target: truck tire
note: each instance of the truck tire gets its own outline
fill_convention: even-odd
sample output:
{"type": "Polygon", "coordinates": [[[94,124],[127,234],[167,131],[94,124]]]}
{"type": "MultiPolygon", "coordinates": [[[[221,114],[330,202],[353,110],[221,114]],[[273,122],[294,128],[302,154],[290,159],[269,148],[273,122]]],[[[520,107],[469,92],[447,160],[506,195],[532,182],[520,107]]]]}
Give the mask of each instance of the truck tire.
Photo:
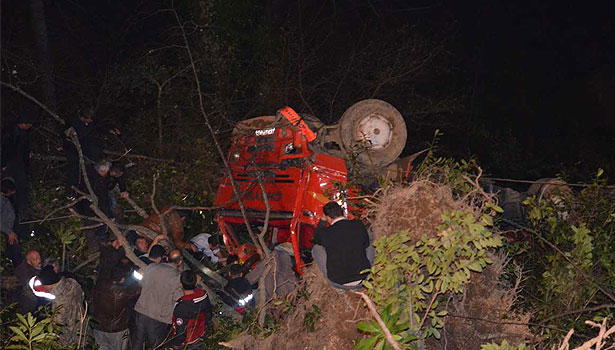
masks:
{"type": "Polygon", "coordinates": [[[390,104],[384,101],[376,99],[368,99],[357,102],[347,109],[342,116],[339,123],[339,134],[345,153],[355,153],[359,162],[365,165],[379,167],[386,166],[397,159],[405,147],[407,136],[406,124],[400,112],[390,104]]]}

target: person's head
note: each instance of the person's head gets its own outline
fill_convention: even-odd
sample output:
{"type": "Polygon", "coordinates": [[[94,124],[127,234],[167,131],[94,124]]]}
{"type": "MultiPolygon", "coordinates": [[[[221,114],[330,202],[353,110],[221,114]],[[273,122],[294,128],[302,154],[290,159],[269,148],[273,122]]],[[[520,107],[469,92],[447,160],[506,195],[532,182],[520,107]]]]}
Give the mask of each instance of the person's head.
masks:
{"type": "Polygon", "coordinates": [[[26,130],[25,131],[29,130],[32,126],[32,123],[26,122],[21,122],[16,125],[22,130],[26,130]]]}
{"type": "Polygon", "coordinates": [[[16,191],[15,182],[11,179],[3,179],[0,184],[0,192],[6,196],[9,196],[13,195],[16,191]]]}
{"type": "Polygon", "coordinates": [[[128,264],[124,264],[120,262],[113,267],[111,271],[111,280],[115,283],[120,284],[124,283],[126,278],[130,275],[132,269],[131,268],[128,264]]]}
{"type": "Polygon", "coordinates": [[[158,263],[162,261],[163,257],[166,253],[166,252],[163,246],[157,244],[152,247],[148,256],[151,261],[158,263]]]}
{"type": "Polygon", "coordinates": [[[55,287],[60,280],[60,276],[56,273],[51,265],[47,265],[42,268],[38,276],[38,280],[40,281],[41,285],[45,287],[46,289],[51,290],[55,287]]]}
{"type": "Polygon", "coordinates": [[[29,250],[26,254],[26,263],[35,268],[40,269],[41,267],[41,258],[39,252],[36,250],[29,250]]]}
{"type": "Polygon", "coordinates": [[[147,253],[148,247],[148,243],[145,237],[137,237],[135,241],[135,246],[138,251],[142,253],[147,253]]]}
{"type": "Polygon", "coordinates": [[[208,241],[210,248],[212,251],[218,249],[220,245],[220,240],[218,235],[213,235],[208,238],[208,241]]]}
{"type": "Polygon", "coordinates": [[[180,278],[181,288],[185,291],[192,291],[196,289],[197,281],[197,275],[194,271],[190,270],[186,270],[181,273],[180,278]]]}
{"type": "Polygon", "coordinates": [[[174,249],[169,252],[168,258],[168,262],[174,264],[176,267],[180,267],[183,263],[183,259],[181,251],[178,249],[174,249]]]}
{"type": "Polygon", "coordinates": [[[243,269],[241,265],[237,264],[232,264],[229,270],[229,276],[231,279],[243,277],[243,269]]]}
{"type": "Polygon", "coordinates": [[[59,273],[59,267],[60,267],[58,259],[54,257],[49,257],[44,260],[43,266],[48,266],[48,265],[53,267],[54,272],[59,273]]]}
{"type": "Polygon", "coordinates": [[[103,160],[98,162],[93,166],[98,174],[103,177],[107,176],[108,173],[111,165],[110,162],[106,161],[107,160],[103,160]]]}
{"type": "Polygon", "coordinates": [[[117,178],[118,178],[124,175],[125,167],[121,164],[117,163],[113,163],[110,169],[110,176],[117,178]]]}
{"type": "Polygon", "coordinates": [[[93,122],[94,114],[94,109],[90,107],[86,107],[79,110],[79,117],[80,121],[86,125],[87,125],[93,122]]]}
{"type": "Polygon", "coordinates": [[[334,201],[331,201],[324,205],[323,209],[323,213],[328,221],[330,222],[340,217],[343,217],[344,215],[343,211],[341,207],[338,203],[334,201]]]}
{"type": "Polygon", "coordinates": [[[19,129],[27,131],[32,127],[34,122],[38,120],[39,114],[39,110],[32,105],[28,105],[24,110],[17,114],[17,118],[16,122],[19,129]]]}
{"type": "Polygon", "coordinates": [[[226,265],[231,265],[239,263],[239,259],[238,255],[234,254],[230,255],[229,255],[226,260],[226,265]]]}

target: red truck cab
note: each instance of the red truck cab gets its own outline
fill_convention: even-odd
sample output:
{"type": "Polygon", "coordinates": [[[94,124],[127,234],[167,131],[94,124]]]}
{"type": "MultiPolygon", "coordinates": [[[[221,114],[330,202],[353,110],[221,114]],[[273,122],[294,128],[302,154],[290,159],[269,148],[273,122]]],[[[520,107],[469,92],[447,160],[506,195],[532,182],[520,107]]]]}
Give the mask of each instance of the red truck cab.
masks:
{"type": "MultiPolygon", "coordinates": [[[[232,141],[227,160],[231,173],[246,211],[246,215],[255,233],[260,232],[265,223],[267,211],[266,198],[270,209],[266,239],[273,244],[287,242],[292,243],[297,270],[300,271],[303,262],[301,257],[304,252],[312,248],[314,231],[322,215],[322,206],[334,198],[340,198],[342,185],[346,183],[347,171],[344,159],[321,153],[315,152],[300,129],[283,118],[269,116],[255,118],[239,123],[233,133],[232,141]],[[259,181],[259,175],[265,192],[264,197],[259,181]]],[[[238,255],[241,260],[245,261],[255,254],[255,248],[247,233],[244,220],[230,179],[227,175],[219,185],[215,200],[215,206],[220,206],[217,216],[217,220],[223,234],[225,243],[230,253],[238,255]]]]}

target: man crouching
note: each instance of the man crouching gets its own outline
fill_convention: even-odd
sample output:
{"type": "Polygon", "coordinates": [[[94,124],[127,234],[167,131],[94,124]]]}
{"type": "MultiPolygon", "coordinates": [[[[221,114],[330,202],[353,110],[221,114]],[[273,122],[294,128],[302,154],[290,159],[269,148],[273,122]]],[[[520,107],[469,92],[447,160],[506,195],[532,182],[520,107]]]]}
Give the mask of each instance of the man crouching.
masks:
{"type": "Polygon", "coordinates": [[[342,207],[332,200],[323,207],[324,220],[328,223],[329,227],[319,224],[314,235],[314,246],[312,250],[312,257],[330,284],[335,288],[347,290],[356,290],[362,288],[361,283],[367,274],[360,271],[370,268],[374,257],[374,249],[371,245],[369,235],[363,223],[358,220],[348,220],[343,214],[342,207]]]}

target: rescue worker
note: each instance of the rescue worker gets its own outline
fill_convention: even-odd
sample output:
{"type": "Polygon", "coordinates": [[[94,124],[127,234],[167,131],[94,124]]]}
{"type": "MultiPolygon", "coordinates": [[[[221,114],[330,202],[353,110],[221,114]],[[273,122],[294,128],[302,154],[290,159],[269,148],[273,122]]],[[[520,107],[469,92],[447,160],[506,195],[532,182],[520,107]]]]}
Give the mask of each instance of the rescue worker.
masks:
{"type": "Polygon", "coordinates": [[[250,283],[243,275],[243,267],[237,263],[230,266],[228,277],[229,275],[229,280],[227,284],[224,288],[225,295],[224,293],[223,299],[226,304],[233,307],[238,312],[242,315],[246,314],[248,308],[253,308],[255,305],[252,288],[250,283]]]}
{"type": "Polygon", "coordinates": [[[43,289],[42,293],[46,293],[48,298],[52,300],[52,306],[55,311],[53,318],[56,323],[61,324],[61,332],[58,343],[62,346],[72,346],[77,343],[80,336],[84,336],[86,326],[82,324],[82,319],[85,319],[84,308],[84,293],[81,287],[77,281],[71,278],[60,277],[54,270],[52,266],[48,265],[41,269],[37,280],[33,282],[34,287],[40,287],[43,289]],[[41,285],[36,286],[37,282],[41,285]]]}

